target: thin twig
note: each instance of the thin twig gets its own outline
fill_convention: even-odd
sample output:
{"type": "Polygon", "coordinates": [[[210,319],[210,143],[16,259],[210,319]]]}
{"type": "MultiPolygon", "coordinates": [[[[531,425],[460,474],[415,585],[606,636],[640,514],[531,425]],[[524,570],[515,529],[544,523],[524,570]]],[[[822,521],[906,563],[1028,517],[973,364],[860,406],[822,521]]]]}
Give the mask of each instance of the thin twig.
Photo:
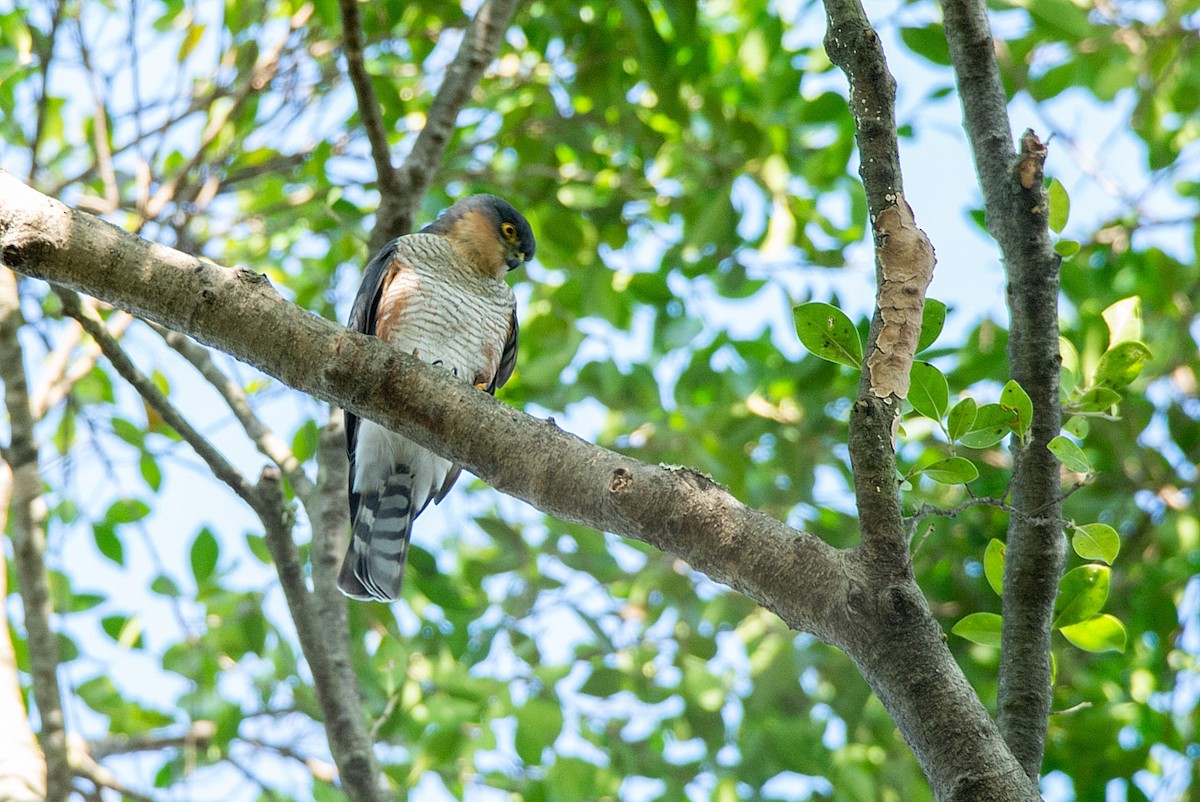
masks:
{"type": "Polygon", "coordinates": [[[209,351],[186,336],[152,323],[150,327],[165,340],[167,344],[187,360],[216,389],[250,438],[254,441],[259,451],[274,462],[280,469],[302,501],[313,493],[314,489],[312,482],[305,473],[300,462],[282,439],[256,415],[240,386],[221,371],[213,360],[209,351]]]}
{"type": "Polygon", "coordinates": [[[98,317],[85,311],[80,302],[79,296],[70,291],[55,288],[63,303],[64,313],[78,321],[99,346],[105,356],[117,371],[139,394],[152,409],[187,442],[213,472],[214,476],[227,485],[256,512],[261,509],[261,501],[255,487],[204,437],[151,381],[139,371],[98,317]]]}
{"type": "Polygon", "coordinates": [[[48,77],[51,64],[53,60],[57,34],[60,24],[65,3],[61,0],[56,0],[44,51],[40,55],[40,92],[37,102],[37,112],[33,139],[30,145],[30,163],[28,179],[31,184],[35,183],[39,164],[39,150],[44,135],[46,115],[48,110],[48,77]]]}
{"type": "Polygon", "coordinates": [[[486,0],[467,27],[453,62],[447,67],[444,78],[429,108],[424,126],[418,135],[412,150],[396,173],[396,186],[390,191],[381,183],[381,199],[368,249],[373,253],[390,240],[411,230],[420,201],[433,181],[461,110],[478,84],[485,70],[498,54],[506,32],[520,0],[486,0]]]}
{"type": "Polygon", "coordinates": [[[356,96],[360,119],[369,141],[381,194],[385,196],[393,196],[399,193],[398,175],[391,159],[387,131],[382,118],[380,103],[364,61],[364,44],[358,0],[339,0],[343,31],[343,50],[347,64],[347,71],[356,96]]]}

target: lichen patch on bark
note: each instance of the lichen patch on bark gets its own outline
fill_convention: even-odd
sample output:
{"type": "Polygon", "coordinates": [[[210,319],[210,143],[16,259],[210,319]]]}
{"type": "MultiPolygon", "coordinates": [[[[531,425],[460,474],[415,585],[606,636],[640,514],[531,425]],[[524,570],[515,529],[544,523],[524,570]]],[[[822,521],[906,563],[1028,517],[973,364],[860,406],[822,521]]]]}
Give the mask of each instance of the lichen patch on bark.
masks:
{"type": "Polygon", "coordinates": [[[935,259],[933,247],[925,233],[917,228],[912,210],[902,196],[897,196],[895,204],[881,211],[876,217],[875,228],[878,261],[881,273],[878,303],[882,324],[872,352],[867,359],[871,391],[880,399],[892,396],[905,397],[909,388],[909,375],[919,337],[926,289],[932,278],[935,259]]]}

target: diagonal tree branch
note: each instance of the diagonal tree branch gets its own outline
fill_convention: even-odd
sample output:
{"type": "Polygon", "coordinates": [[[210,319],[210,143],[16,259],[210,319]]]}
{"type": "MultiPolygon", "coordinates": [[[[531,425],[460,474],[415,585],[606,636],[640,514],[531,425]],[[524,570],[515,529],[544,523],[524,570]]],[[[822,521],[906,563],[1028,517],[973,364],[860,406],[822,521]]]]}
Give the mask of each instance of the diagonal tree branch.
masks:
{"type": "Polygon", "coordinates": [[[175,350],[189,362],[216,389],[250,438],[254,441],[259,451],[274,462],[288,480],[306,508],[315,489],[312,482],[304,472],[299,461],[284,441],[257,416],[239,385],[231,379],[217,366],[208,350],[181,334],[154,324],[149,325],[175,350]]]}
{"type": "Polygon", "coordinates": [[[93,339],[121,377],[132,386],[151,408],[188,443],[220,480],[257,512],[261,507],[261,500],[256,488],[208,441],[146,376],[141,373],[95,313],[84,309],[78,296],[73,291],[58,289],[58,293],[62,301],[64,313],[76,320],[93,339]]]}
{"type": "MultiPolygon", "coordinates": [[[[497,57],[507,30],[520,0],[486,0],[468,25],[454,60],[446,69],[444,78],[428,111],[425,123],[404,163],[395,173],[395,186],[388,192],[381,175],[381,199],[369,245],[370,252],[374,253],[391,239],[411,231],[419,203],[433,181],[461,110],[489,64],[497,57]]],[[[376,152],[377,168],[381,159],[376,152]]],[[[344,4],[354,0],[340,0],[344,4]]]]}
{"type": "Polygon", "coordinates": [[[842,551],[746,506],[705,477],[690,470],[645,464],[580,440],[547,421],[536,420],[373,337],[356,334],[283,301],[263,277],[240,269],[223,269],[165,247],[149,243],[83,213],[75,212],[0,173],[0,257],[15,270],[96,294],[107,301],[181,331],[260,368],[290,386],[378,422],[463,465],[500,490],[566,520],[637,539],[681,557],[717,581],[730,585],[781,617],[790,626],[846,650],[879,695],[923,766],[939,800],[1036,800],[1037,791],[1005,747],[995,727],[954,662],[918,588],[902,574],[884,582],[863,550],[842,551]]]}
{"type": "Polygon", "coordinates": [[[1046,148],[1030,130],[1022,137],[1020,154],[1013,153],[1012,134],[985,6],[982,0],[943,0],[945,28],[962,101],[964,120],[984,198],[988,228],[1000,247],[1007,280],[1010,327],[1008,355],[1013,377],[1032,398],[1033,417],[1029,444],[1013,441],[1012,514],[1009,521],[1002,602],[1003,616],[997,709],[999,729],[1030,778],[1040,776],[1053,693],[1050,660],[1053,607],[1065,560],[1059,463],[1046,446],[1060,431],[1059,378],[1060,369],[1058,308],[1060,259],[1053,250],[1047,226],[1048,200],[1042,183],[1046,148]]]}
{"type": "Polygon", "coordinates": [[[72,776],[69,763],[61,694],[58,679],[59,653],[57,637],[50,625],[52,606],[49,577],[44,558],[46,539],[46,508],[43,500],[33,416],[30,406],[23,352],[18,333],[22,320],[16,275],[0,266],[0,379],[4,384],[11,439],[0,455],[12,473],[10,531],[13,542],[16,571],[23,604],[34,695],[41,723],[41,740],[46,772],[44,789],[46,802],[65,802],[70,792],[72,776]]]}

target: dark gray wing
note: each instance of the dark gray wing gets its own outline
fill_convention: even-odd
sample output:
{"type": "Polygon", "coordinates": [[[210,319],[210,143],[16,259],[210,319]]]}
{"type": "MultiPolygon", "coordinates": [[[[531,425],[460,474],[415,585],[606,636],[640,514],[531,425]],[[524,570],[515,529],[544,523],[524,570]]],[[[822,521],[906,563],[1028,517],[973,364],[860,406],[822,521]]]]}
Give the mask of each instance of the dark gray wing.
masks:
{"type": "Polygon", "coordinates": [[[503,386],[511,377],[514,371],[516,362],[519,329],[516,306],[514,302],[511,321],[511,327],[503,348],[497,372],[487,390],[494,395],[496,389],[503,386]]]}
{"type": "MultiPolygon", "coordinates": [[[[378,306],[382,293],[384,279],[398,248],[399,240],[395,239],[384,246],[367,264],[347,322],[347,329],[374,336],[378,306]]],[[[346,442],[349,461],[349,500],[351,519],[356,519],[360,495],[354,492],[355,456],[359,418],[346,410],[344,414],[346,442]]]]}

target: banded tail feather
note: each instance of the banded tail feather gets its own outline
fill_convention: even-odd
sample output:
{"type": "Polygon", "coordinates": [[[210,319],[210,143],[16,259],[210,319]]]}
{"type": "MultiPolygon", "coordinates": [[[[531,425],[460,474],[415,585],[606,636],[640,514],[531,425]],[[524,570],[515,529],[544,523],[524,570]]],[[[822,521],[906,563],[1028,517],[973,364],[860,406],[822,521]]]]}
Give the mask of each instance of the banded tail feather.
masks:
{"type": "Polygon", "coordinates": [[[390,602],[401,598],[404,570],[413,521],[419,511],[413,507],[414,472],[407,466],[399,464],[380,489],[361,494],[353,522],[350,545],[338,579],[338,588],[346,595],[357,600],[390,602]]]}

